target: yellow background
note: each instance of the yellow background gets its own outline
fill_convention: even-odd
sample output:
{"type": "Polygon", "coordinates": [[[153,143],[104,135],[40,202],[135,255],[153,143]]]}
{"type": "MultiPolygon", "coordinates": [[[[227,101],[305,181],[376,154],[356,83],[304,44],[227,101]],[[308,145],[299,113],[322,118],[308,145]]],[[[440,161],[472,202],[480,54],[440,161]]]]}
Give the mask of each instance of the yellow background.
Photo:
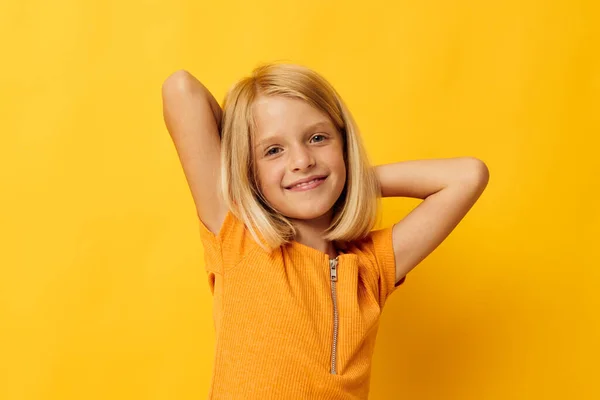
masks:
{"type": "MultiPolygon", "coordinates": [[[[160,90],[163,79],[176,69],[187,69],[202,80],[221,102],[228,87],[262,61],[285,60],[313,67],[333,83],[353,111],[374,164],[410,159],[474,156],[486,161],[492,175],[485,194],[447,240],[412,272],[384,309],[372,370],[371,399],[599,399],[600,317],[598,136],[600,125],[599,13],[592,1],[328,1],[64,1],[0,1],[1,62],[0,67],[1,164],[0,339],[0,399],[205,399],[210,378],[214,338],[210,298],[192,198],[162,118],[160,90]]],[[[385,199],[382,224],[395,223],[419,203],[414,199],[385,199]]]]}

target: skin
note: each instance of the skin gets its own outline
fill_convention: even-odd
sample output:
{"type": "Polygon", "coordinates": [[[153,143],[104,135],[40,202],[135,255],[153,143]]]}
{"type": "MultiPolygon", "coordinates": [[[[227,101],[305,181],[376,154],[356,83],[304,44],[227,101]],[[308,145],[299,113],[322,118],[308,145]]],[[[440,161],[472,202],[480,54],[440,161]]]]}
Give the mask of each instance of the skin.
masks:
{"type": "MultiPolygon", "coordinates": [[[[260,101],[257,105],[261,136],[279,132],[280,137],[273,140],[281,149],[271,151],[282,155],[268,159],[261,152],[256,156],[262,188],[268,200],[285,215],[291,215],[299,234],[296,241],[331,255],[336,255],[332,245],[322,239],[322,233],[330,223],[332,206],[342,190],[346,171],[343,170],[341,138],[331,126],[331,141],[317,144],[323,138],[303,137],[301,133],[311,134],[305,128],[318,117],[327,117],[301,101],[271,97],[260,101]],[[329,182],[311,193],[288,193],[282,187],[314,173],[329,173],[329,182]]],[[[396,264],[396,281],[403,277],[426,257],[449,235],[479,198],[489,182],[489,170],[484,162],[474,157],[455,157],[440,159],[412,160],[377,166],[374,171],[380,184],[382,197],[410,197],[424,200],[399,222],[393,225],[393,245],[396,264]]],[[[193,195],[199,217],[214,235],[218,234],[227,213],[219,188],[220,147],[218,122],[221,118],[221,110],[210,92],[192,75],[182,70],[174,73],[162,84],[163,110],[166,125],[174,141],[193,195]],[[212,186],[217,190],[205,190],[212,186]]],[[[328,132],[326,127],[319,131],[328,132]]]]}
{"type": "Polygon", "coordinates": [[[253,143],[253,153],[256,164],[258,185],[261,192],[273,208],[289,219],[297,230],[295,241],[326,253],[331,257],[338,255],[332,243],[323,239],[322,234],[329,225],[332,217],[332,208],[342,192],[346,182],[346,171],[343,153],[343,138],[326,114],[302,100],[278,96],[259,96],[254,104],[254,108],[257,131],[253,143]],[[304,179],[314,175],[324,175],[328,177],[318,187],[305,191],[292,191],[288,187],[300,179],[304,179]]]}

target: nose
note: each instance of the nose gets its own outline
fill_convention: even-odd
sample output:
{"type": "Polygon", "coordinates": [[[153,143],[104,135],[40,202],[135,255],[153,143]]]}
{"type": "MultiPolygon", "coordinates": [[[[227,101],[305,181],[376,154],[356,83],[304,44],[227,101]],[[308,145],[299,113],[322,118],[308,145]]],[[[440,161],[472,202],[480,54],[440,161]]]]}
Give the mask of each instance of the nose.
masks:
{"type": "Polygon", "coordinates": [[[315,160],[311,152],[304,146],[296,146],[290,150],[290,156],[289,160],[290,164],[290,168],[292,171],[296,171],[310,168],[315,165],[315,160]]]}

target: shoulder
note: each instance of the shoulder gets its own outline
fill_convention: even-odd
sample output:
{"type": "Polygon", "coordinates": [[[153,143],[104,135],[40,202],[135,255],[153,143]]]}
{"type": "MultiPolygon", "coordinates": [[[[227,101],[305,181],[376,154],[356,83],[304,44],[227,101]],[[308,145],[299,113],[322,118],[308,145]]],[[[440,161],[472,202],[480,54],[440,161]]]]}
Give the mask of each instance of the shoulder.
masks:
{"type": "Polygon", "coordinates": [[[249,230],[242,220],[232,211],[228,210],[217,234],[213,233],[199,218],[198,221],[201,241],[206,252],[212,253],[216,257],[220,258],[224,269],[237,265],[248,253],[261,248],[251,234],[249,230]]]}
{"type": "Polygon", "coordinates": [[[344,243],[344,249],[351,253],[356,253],[357,255],[377,257],[381,257],[392,254],[394,253],[392,236],[393,230],[393,226],[388,227],[370,231],[368,235],[361,239],[350,242],[344,243]]]}
{"type": "Polygon", "coordinates": [[[360,264],[375,270],[379,274],[383,271],[387,271],[395,268],[395,262],[392,235],[392,226],[380,229],[372,230],[368,235],[361,239],[345,243],[342,248],[345,253],[354,254],[358,259],[360,264]]]}
{"type": "Polygon", "coordinates": [[[396,282],[396,266],[394,249],[393,244],[393,225],[391,226],[371,231],[367,236],[362,239],[347,243],[347,252],[356,255],[360,264],[376,277],[379,286],[380,304],[383,305],[388,297],[398,286],[404,282],[404,278],[396,282]]]}

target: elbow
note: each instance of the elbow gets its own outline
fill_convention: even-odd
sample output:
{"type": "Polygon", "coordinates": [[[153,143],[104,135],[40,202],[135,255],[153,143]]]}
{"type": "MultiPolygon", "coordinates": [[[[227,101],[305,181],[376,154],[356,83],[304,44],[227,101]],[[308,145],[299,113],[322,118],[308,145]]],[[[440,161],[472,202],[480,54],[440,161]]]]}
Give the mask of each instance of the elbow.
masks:
{"type": "Polygon", "coordinates": [[[478,179],[483,185],[485,187],[489,181],[490,175],[489,168],[482,160],[476,159],[476,164],[475,168],[478,179]]]}
{"type": "Polygon", "coordinates": [[[162,92],[163,96],[168,95],[172,93],[186,93],[194,90],[203,88],[203,86],[199,80],[197,79],[189,72],[186,70],[182,69],[174,72],[166,78],[162,85],[162,92]]]}
{"type": "Polygon", "coordinates": [[[466,165],[465,169],[466,169],[465,175],[469,181],[480,187],[482,191],[487,185],[489,181],[490,174],[489,169],[485,163],[481,160],[477,158],[473,157],[466,157],[465,160],[466,165]]]}

